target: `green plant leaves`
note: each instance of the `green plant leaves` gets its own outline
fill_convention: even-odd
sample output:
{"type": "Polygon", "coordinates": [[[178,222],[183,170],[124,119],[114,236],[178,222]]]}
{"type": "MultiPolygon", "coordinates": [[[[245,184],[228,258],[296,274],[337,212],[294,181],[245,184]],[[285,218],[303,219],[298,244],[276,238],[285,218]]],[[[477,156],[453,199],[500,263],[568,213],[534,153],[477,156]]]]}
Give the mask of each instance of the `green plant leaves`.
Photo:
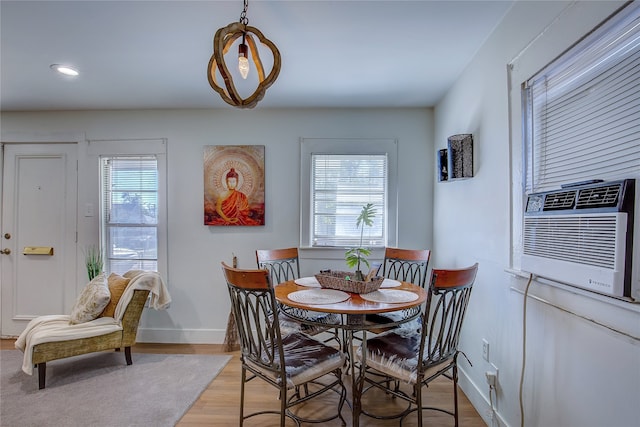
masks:
{"type": "Polygon", "coordinates": [[[364,225],[371,227],[373,224],[373,218],[375,217],[376,211],[372,203],[367,203],[369,204],[364,205],[359,216],[358,216],[356,224],[358,228],[362,223],[363,225],[361,235],[361,239],[360,246],[362,246],[362,233],[364,229],[364,225]]]}
{"type": "Polygon", "coordinates": [[[102,253],[99,247],[94,246],[90,246],[86,249],[85,256],[85,263],[89,280],[91,280],[102,272],[104,266],[102,253]]]}
{"type": "Polygon", "coordinates": [[[363,206],[355,225],[361,229],[359,247],[348,249],[345,254],[345,259],[346,263],[349,268],[356,268],[356,273],[361,278],[358,280],[362,280],[361,263],[364,263],[370,269],[370,264],[366,257],[371,255],[371,251],[362,245],[365,225],[371,227],[376,213],[373,203],[368,203],[363,206]]]}

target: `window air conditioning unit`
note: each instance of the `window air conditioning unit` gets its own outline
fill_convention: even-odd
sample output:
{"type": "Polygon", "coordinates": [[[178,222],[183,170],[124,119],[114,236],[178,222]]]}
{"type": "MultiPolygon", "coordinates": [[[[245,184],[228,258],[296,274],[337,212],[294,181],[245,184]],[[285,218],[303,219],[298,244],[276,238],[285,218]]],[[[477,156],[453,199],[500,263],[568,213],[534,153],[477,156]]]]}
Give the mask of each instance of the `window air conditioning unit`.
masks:
{"type": "Polygon", "coordinates": [[[635,178],[608,182],[593,181],[562,186],[561,190],[528,194],[524,217],[524,243],[521,269],[545,278],[610,296],[632,298],[633,270],[633,252],[635,189],[635,178]]]}

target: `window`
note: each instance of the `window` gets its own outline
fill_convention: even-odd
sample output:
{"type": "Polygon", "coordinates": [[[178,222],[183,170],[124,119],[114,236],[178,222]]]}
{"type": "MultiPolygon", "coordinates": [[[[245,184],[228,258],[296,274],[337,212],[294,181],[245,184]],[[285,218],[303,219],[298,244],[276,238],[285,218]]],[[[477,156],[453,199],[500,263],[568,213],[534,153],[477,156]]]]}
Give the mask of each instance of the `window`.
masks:
{"type": "Polygon", "coordinates": [[[105,267],[108,272],[124,273],[129,270],[136,269],[157,271],[158,243],[158,168],[155,156],[101,156],[102,196],[101,204],[103,211],[103,238],[105,249],[105,267]]]}
{"type": "Polygon", "coordinates": [[[166,140],[121,140],[116,141],[89,141],[89,155],[95,155],[99,165],[100,187],[100,236],[106,272],[122,274],[129,270],[137,269],[158,271],[163,277],[167,277],[166,153],[166,140]]]}
{"type": "Polygon", "coordinates": [[[311,234],[312,246],[358,246],[360,239],[360,232],[355,222],[364,204],[372,203],[376,213],[373,226],[364,228],[366,246],[380,247],[385,245],[385,212],[387,189],[387,156],[383,154],[372,155],[342,154],[312,154],[312,200],[313,221],[311,234]]]}
{"type": "Polygon", "coordinates": [[[360,231],[356,224],[357,217],[365,204],[372,203],[376,211],[373,227],[364,227],[364,244],[370,247],[382,247],[395,244],[396,214],[396,160],[397,142],[392,140],[341,140],[303,139],[301,151],[302,159],[301,176],[302,224],[301,247],[346,247],[358,245],[360,241],[360,231]]]}
{"type": "Polygon", "coordinates": [[[525,192],[557,189],[562,184],[593,179],[613,180],[638,176],[640,167],[640,93],[640,7],[631,7],[602,26],[526,82],[523,89],[525,142],[525,192]]]}
{"type": "MultiPolygon", "coordinates": [[[[569,6],[565,14],[571,25],[554,24],[521,52],[509,65],[508,71],[511,84],[510,105],[512,136],[512,241],[511,266],[516,272],[522,269],[524,242],[524,210],[528,193],[556,190],[565,184],[597,179],[605,181],[632,178],[640,179],[640,86],[637,82],[640,75],[640,2],[630,2],[617,10],[614,4],[610,9],[612,15],[594,29],[590,20],[577,19],[581,10],[577,4],[569,6]],[[578,41],[563,52],[566,35],[572,35],[578,41]]],[[[635,262],[637,256],[632,254],[632,283],[637,283],[640,276],[640,263],[635,262]]],[[[634,249],[640,248],[640,228],[636,225],[632,236],[634,249]]],[[[640,223],[640,204],[636,191],[635,225],[640,223]]],[[[550,280],[548,284],[562,286],[557,282],[550,280]]]]}

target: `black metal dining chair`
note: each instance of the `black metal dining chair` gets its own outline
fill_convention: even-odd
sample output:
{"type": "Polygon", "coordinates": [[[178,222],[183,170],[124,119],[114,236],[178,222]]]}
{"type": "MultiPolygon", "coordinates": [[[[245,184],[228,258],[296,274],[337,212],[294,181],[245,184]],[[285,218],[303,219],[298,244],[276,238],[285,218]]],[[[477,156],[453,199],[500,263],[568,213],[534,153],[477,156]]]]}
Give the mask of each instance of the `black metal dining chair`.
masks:
{"type": "MultiPolygon", "coordinates": [[[[260,249],[256,250],[256,257],[258,268],[268,270],[270,275],[271,282],[275,285],[283,282],[300,278],[300,266],[299,261],[298,248],[294,247],[293,248],[275,249],[260,249]]],[[[341,321],[339,315],[332,313],[322,313],[305,310],[296,309],[296,318],[305,318],[309,320],[309,323],[302,322],[284,315],[280,317],[281,328],[286,331],[300,331],[312,336],[315,336],[323,332],[327,332],[331,335],[324,342],[334,341],[340,346],[342,345],[339,330],[331,325],[339,325],[341,321]]],[[[286,308],[286,310],[295,310],[292,308],[286,308]]],[[[284,306],[279,309],[285,310],[284,306]]]]}
{"type": "MultiPolygon", "coordinates": [[[[428,265],[430,258],[431,250],[419,250],[396,248],[385,248],[385,255],[382,266],[382,275],[386,278],[412,283],[423,288],[425,287],[428,265]]],[[[366,319],[370,331],[378,334],[396,327],[388,324],[393,325],[400,321],[409,317],[417,315],[422,308],[418,306],[410,310],[396,311],[372,315],[368,315],[366,319]]]]}
{"type": "Polygon", "coordinates": [[[421,326],[420,330],[395,329],[366,340],[356,352],[356,359],[361,364],[364,374],[360,379],[356,388],[357,402],[362,402],[363,395],[376,389],[381,389],[390,396],[399,398],[409,403],[399,412],[391,415],[374,413],[373,408],[362,408],[357,404],[355,410],[373,418],[380,419],[401,418],[401,423],[411,412],[417,412],[418,426],[423,426],[423,410],[431,409],[452,415],[458,427],[458,375],[457,360],[460,353],[458,346],[462,326],[478,267],[477,263],[467,268],[459,269],[432,269],[425,311],[421,319],[421,326]],[[423,388],[442,374],[453,381],[454,411],[423,405],[423,388]],[[402,383],[408,384],[412,390],[405,391],[401,388],[402,383]]]}
{"type": "Polygon", "coordinates": [[[243,270],[230,267],[222,262],[222,268],[230,296],[232,312],[235,317],[241,348],[241,378],[240,427],[247,418],[265,414],[280,414],[280,426],[284,427],[286,417],[292,418],[299,427],[301,422],[314,423],[323,423],[338,418],[346,425],[341,413],[346,397],[346,390],[342,381],[342,368],[345,359],[342,352],[300,332],[282,334],[278,318],[277,304],[268,271],[264,270],[243,270]],[[245,400],[246,384],[255,379],[261,379],[279,390],[280,410],[261,410],[245,415],[245,400]],[[305,415],[299,405],[328,392],[335,392],[337,396],[336,413],[316,419],[305,415]],[[294,407],[300,409],[294,412],[294,407]]]}

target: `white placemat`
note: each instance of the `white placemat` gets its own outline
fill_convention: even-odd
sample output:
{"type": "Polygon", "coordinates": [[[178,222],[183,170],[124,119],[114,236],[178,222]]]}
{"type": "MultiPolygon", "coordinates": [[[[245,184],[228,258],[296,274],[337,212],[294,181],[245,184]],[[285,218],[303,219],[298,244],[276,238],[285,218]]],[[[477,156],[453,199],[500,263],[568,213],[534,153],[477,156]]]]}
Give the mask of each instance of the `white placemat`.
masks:
{"type": "Polygon", "coordinates": [[[294,280],[296,284],[303,286],[309,287],[320,288],[321,286],[317,280],[314,276],[310,276],[312,277],[302,277],[294,280]]]}
{"type": "Polygon", "coordinates": [[[385,278],[382,283],[380,287],[383,288],[390,288],[397,287],[401,285],[401,282],[393,279],[385,278]]]}
{"type": "Polygon", "coordinates": [[[328,289],[311,289],[307,290],[296,291],[288,294],[288,297],[291,301],[308,304],[331,304],[344,301],[350,298],[349,294],[340,290],[328,289]]]}
{"type": "Polygon", "coordinates": [[[362,299],[373,302],[388,303],[401,303],[410,302],[418,299],[419,298],[418,294],[409,291],[389,289],[383,289],[360,295],[362,299]]]}

